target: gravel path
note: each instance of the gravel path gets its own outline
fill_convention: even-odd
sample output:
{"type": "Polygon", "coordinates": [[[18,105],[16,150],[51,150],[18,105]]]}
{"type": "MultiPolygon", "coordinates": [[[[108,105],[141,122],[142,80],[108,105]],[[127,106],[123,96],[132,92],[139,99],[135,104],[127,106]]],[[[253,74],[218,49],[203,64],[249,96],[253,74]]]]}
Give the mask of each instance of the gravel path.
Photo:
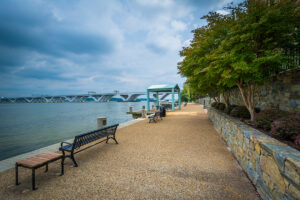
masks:
{"type": "Polygon", "coordinates": [[[73,168],[69,159],[66,160],[65,175],[61,177],[57,175],[60,169],[59,162],[49,164],[49,173],[44,173],[42,168],[36,171],[36,182],[39,189],[31,192],[31,170],[20,168],[19,173],[21,185],[14,186],[14,168],[0,173],[0,199],[181,199],[250,199],[257,199],[255,190],[223,142],[214,129],[207,116],[200,105],[190,104],[179,111],[168,113],[167,117],[157,123],[149,123],[145,120],[117,131],[118,146],[112,141],[108,144],[101,144],[80,153],[76,155],[79,168],[73,168]]]}

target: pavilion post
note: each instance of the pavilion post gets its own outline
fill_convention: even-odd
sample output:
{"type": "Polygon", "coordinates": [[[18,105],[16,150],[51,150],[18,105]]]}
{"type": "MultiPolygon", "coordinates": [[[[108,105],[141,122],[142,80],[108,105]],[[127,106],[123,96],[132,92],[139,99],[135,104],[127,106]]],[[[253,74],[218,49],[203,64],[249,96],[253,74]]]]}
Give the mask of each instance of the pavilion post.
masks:
{"type": "Polygon", "coordinates": [[[147,88],[147,111],[150,111],[150,98],[149,91],[147,88]]]}
{"type": "Polygon", "coordinates": [[[179,89],[178,91],[178,107],[180,111],[181,109],[181,94],[179,89]]]}
{"type": "Polygon", "coordinates": [[[159,94],[160,93],[156,92],[156,105],[158,108],[159,104],[159,94]]]}
{"type": "Polygon", "coordinates": [[[172,111],[173,113],[175,109],[175,105],[174,92],[174,88],[172,88],[172,111]]]}

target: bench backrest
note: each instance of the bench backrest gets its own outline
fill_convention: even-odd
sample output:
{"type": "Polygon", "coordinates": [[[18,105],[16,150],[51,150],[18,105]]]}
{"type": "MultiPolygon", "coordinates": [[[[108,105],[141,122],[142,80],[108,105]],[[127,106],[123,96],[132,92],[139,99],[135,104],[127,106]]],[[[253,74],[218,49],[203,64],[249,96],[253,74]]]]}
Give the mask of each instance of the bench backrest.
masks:
{"type": "Polygon", "coordinates": [[[117,124],[109,126],[99,129],[86,133],[75,136],[74,142],[73,145],[73,149],[77,149],[80,148],[80,147],[92,142],[107,136],[110,135],[114,135],[119,124],[117,124]]]}

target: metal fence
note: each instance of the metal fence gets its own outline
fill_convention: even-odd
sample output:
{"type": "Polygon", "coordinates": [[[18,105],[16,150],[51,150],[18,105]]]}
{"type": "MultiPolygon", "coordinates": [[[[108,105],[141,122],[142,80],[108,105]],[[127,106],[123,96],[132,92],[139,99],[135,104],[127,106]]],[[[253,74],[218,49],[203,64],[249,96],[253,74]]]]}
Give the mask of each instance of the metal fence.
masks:
{"type": "Polygon", "coordinates": [[[296,48],[292,49],[289,49],[285,50],[284,57],[284,61],[285,61],[282,66],[283,71],[284,70],[287,70],[295,68],[299,68],[300,66],[300,48],[296,48]]]}

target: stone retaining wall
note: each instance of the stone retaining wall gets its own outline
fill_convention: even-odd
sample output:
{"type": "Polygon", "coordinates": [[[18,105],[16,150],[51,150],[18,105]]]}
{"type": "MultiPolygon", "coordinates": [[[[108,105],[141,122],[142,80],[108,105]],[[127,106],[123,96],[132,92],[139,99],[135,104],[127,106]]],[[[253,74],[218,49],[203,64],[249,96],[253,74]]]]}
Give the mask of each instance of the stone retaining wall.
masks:
{"type": "MultiPolygon", "coordinates": [[[[255,101],[257,107],[261,108],[261,110],[273,108],[277,108],[281,110],[300,113],[300,69],[296,69],[287,71],[276,76],[271,77],[269,81],[268,79],[263,86],[259,86],[255,94],[255,101]]],[[[237,87],[231,90],[230,104],[240,105],[244,105],[240,92],[237,87]]],[[[221,97],[221,101],[224,102],[222,98],[221,97]]]]}
{"type": "Polygon", "coordinates": [[[287,145],[276,140],[232,117],[211,107],[208,107],[208,115],[215,128],[227,144],[240,165],[248,175],[251,180],[256,187],[262,198],[268,200],[272,200],[283,199],[287,200],[294,199],[300,199],[300,152],[297,150],[288,146],[287,145]]]}

